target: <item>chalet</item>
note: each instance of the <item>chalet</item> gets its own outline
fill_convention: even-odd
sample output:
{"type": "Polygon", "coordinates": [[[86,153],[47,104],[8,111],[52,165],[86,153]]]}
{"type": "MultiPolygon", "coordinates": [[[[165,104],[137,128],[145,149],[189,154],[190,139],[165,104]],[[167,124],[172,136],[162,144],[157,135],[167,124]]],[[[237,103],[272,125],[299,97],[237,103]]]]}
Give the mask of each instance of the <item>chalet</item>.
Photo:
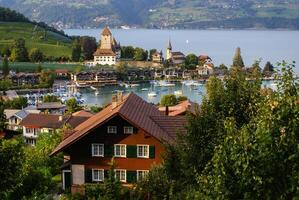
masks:
{"type": "Polygon", "coordinates": [[[161,157],[161,153],[165,150],[161,142],[173,142],[177,133],[185,131],[184,124],[187,122],[185,117],[166,116],[154,106],[133,93],[123,96],[120,92],[116,95],[113,95],[111,104],[89,119],[75,128],[54,150],[51,154],[52,156],[62,151],[69,159],[62,167],[62,174],[63,188],[71,188],[72,194],[84,190],[84,183],[98,183],[103,182],[106,176],[107,172],[111,167],[109,163],[114,156],[116,178],[125,185],[130,185],[138,180],[143,178],[153,166],[162,162],[161,157]]]}
{"type": "Polygon", "coordinates": [[[66,77],[68,76],[68,70],[66,69],[56,69],[55,71],[56,77],[61,77],[59,78],[66,77]]]}
{"type": "Polygon", "coordinates": [[[214,68],[212,63],[206,63],[202,66],[198,66],[197,69],[199,75],[204,76],[208,76],[213,74],[214,68]]]}
{"type": "Polygon", "coordinates": [[[64,125],[68,124],[69,126],[73,128],[87,120],[90,117],[70,116],[55,115],[47,114],[32,114],[32,113],[28,115],[22,120],[20,124],[23,128],[23,135],[25,138],[25,142],[33,146],[37,143],[36,142],[37,138],[40,133],[53,133],[54,131],[62,129],[64,125]]]}
{"type": "Polygon", "coordinates": [[[162,51],[158,52],[157,50],[154,54],[153,52],[152,58],[151,58],[153,62],[162,63],[163,61],[163,55],[162,51]]]}
{"type": "Polygon", "coordinates": [[[11,79],[12,83],[14,86],[29,85],[35,85],[39,83],[39,78],[40,74],[38,73],[19,73],[10,75],[9,76],[8,78],[11,79]]]}

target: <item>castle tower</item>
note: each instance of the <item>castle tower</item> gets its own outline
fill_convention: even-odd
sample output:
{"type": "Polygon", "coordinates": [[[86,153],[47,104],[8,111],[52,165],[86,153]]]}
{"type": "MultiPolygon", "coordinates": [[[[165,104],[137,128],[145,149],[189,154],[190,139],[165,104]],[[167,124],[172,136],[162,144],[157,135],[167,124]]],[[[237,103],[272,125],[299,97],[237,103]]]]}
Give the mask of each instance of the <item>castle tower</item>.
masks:
{"type": "Polygon", "coordinates": [[[170,39],[169,38],[168,45],[166,51],[166,60],[171,60],[172,56],[172,47],[170,39]]]}
{"type": "Polygon", "coordinates": [[[108,27],[105,27],[102,32],[101,37],[101,44],[100,48],[103,49],[112,49],[112,44],[113,40],[112,35],[108,27]]]}

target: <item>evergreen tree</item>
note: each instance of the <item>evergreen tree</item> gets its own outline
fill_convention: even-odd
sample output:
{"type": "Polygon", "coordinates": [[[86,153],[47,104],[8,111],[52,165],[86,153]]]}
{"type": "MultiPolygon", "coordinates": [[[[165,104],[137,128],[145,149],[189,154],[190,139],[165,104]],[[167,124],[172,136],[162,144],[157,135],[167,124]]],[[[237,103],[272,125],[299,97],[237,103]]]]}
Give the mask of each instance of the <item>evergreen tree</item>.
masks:
{"type": "Polygon", "coordinates": [[[236,67],[242,68],[245,67],[241,54],[241,50],[240,47],[237,47],[233,60],[233,65],[231,66],[236,67]]]}
{"type": "Polygon", "coordinates": [[[42,62],[44,58],[44,56],[42,52],[37,48],[34,48],[30,50],[29,57],[31,62],[42,62]]]}
{"type": "Polygon", "coordinates": [[[81,46],[78,40],[75,40],[73,44],[72,51],[72,60],[76,62],[78,62],[80,60],[81,56],[81,46]]]}
{"type": "Polygon", "coordinates": [[[9,70],[10,72],[9,66],[8,57],[6,54],[3,59],[2,68],[2,72],[5,77],[8,75],[9,75],[9,70]]]}
{"type": "Polygon", "coordinates": [[[4,131],[5,127],[6,129],[7,121],[6,116],[4,112],[5,107],[4,104],[3,100],[0,100],[0,132],[4,131]]]}
{"type": "Polygon", "coordinates": [[[83,56],[83,57],[84,60],[88,60],[93,59],[93,53],[96,51],[97,47],[96,39],[94,37],[84,36],[82,37],[80,37],[80,43],[83,56]]]}
{"type": "Polygon", "coordinates": [[[272,64],[268,61],[265,65],[263,70],[263,74],[266,75],[272,75],[273,71],[274,73],[274,68],[272,64]]]}
{"type": "Polygon", "coordinates": [[[67,100],[66,105],[67,109],[67,113],[70,114],[74,113],[75,112],[82,110],[82,107],[80,106],[75,98],[70,98],[72,99],[67,100]]]}
{"type": "Polygon", "coordinates": [[[20,38],[16,40],[15,40],[12,47],[11,57],[12,61],[24,62],[28,61],[28,52],[25,46],[25,40],[21,38],[20,38]]]}

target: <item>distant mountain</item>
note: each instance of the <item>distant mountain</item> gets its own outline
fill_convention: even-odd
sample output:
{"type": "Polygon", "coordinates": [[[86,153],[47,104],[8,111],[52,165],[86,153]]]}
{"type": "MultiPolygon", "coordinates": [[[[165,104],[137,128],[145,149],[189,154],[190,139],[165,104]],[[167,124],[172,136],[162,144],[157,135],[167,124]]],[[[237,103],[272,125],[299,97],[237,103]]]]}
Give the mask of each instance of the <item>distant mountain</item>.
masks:
{"type": "Polygon", "coordinates": [[[0,6],[9,7],[19,11],[32,20],[42,21],[60,28],[73,27],[79,28],[84,27],[101,27],[107,25],[114,27],[126,25],[149,28],[271,28],[280,28],[299,29],[299,0],[58,0],[0,0],[0,6]]]}

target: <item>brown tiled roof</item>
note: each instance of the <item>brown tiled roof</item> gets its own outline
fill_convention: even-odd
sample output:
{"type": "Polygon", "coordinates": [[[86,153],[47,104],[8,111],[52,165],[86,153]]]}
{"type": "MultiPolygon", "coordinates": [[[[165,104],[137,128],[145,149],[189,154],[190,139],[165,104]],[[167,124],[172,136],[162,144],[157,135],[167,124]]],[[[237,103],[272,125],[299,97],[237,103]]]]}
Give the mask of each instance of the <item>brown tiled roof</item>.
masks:
{"type": "Polygon", "coordinates": [[[157,124],[166,132],[173,138],[175,138],[178,133],[186,133],[186,129],[185,127],[187,124],[187,118],[183,116],[169,116],[163,115],[161,116],[151,116],[151,119],[157,124]]]}
{"type": "Polygon", "coordinates": [[[61,115],[42,114],[36,114],[30,113],[21,121],[20,125],[23,126],[27,127],[44,128],[60,128],[63,126],[64,122],[66,119],[64,118],[63,117],[61,121],[61,115]]]}
{"type": "MultiPolygon", "coordinates": [[[[169,116],[176,116],[184,113],[188,111],[194,114],[199,107],[199,105],[191,101],[187,100],[180,102],[178,105],[172,106],[169,107],[169,116]]],[[[161,107],[160,106],[159,111],[165,112],[166,108],[165,107],[161,107]]]]}
{"type": "Polygon", "coordinates": [[[73,128],[77,127],[79,125],[84,122],[91,117],[81,116],[71,116],[64,122],[68,124],[73,128]]]}
{"type": "Polygon", "coordinates": [[[77,141],[93,130],[100,126],[107,121],[113,117],[118,115],[126,120],[133,125],[141,129],[150,134],[156,138],[162,141],[173,141],[173,134],[169,133],[153,120],[151,117],[155,116],[159,117],[160,116],[166,118],[170,116],[165,116],[154,106],[148,103],[134,93],[131,93],[126,96],[123,99],[114,109],[111,104],[101,111],[86,121],[75,128],[76,132],[71,135],[61,142],[51,154],[51,156],[61,151],[65,148],[77,141]]]}
{"type": "Polygon", "coordinates": [[[102,35],[109,35],[107,36],[112,35],[108,27],[105,27],[102,32],[102,35]]]}
{"type": "Polygon", "coordinates": [[[96,56],[116,56],[116,54],[110,49],[101,49],[99,47],[93,55],[96,56]]]}
{"type": "Polygon", "coordinates": [[[37,109],[59,109],[67,107],[60,102],[45,102],[37,105],[37,109]]]}
{"type": "Polygon", "coordinates": [[[85,117],[92,117],[93,115],[93,114],[87,111],[83,110],[79,111],[78,111],[72,114],[72,116],[85,117]]]}
{"type": "Polygon", "coordinates": [[[172,52],[172,54],[171,52],[172,56],[179,57],[185,57],[185,55],[181,52],[172,52]]]}

